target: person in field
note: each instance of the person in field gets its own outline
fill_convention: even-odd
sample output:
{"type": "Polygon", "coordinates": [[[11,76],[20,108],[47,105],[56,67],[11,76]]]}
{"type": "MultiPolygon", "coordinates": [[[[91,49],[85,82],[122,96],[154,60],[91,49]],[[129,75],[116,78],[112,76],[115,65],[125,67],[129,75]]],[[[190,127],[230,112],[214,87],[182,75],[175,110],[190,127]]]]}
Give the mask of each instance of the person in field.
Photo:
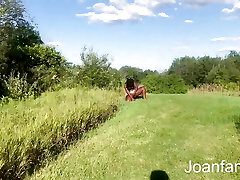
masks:
{"type": "Polygon", "coordinates": [[[137,98],[141,96],[142,96],[143,99],[146,99],[146,90],[144,86],[140,86],[133,80],[135,79],[129,78],[128,77],[124,86],[124,87],[126,94],[126,101],[133,101],[137,98]]]}

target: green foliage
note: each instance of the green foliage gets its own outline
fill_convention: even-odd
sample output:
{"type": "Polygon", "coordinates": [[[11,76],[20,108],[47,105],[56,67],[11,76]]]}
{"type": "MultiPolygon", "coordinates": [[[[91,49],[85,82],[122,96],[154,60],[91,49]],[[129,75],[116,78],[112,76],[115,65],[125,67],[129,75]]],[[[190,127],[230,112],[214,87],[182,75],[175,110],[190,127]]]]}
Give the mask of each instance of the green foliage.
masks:
{"type": "Polygon", "coordinates": [[[234,54],[234,56],[231,52],[228,57],[220,62],[219,64],[210,71],[207,77],[207,81],[221,84],[225,85],[231,82],[235,82],[236,83],[240,82],[240,68],[239,63],[240,65],[240,55],[238,54],[234,54]]]}
{"type": "Polygon", "coordinates": [[[83,63],[82,66],[80,66],[77,78],[78,78],[81,84],[85,86],[91,87],[95,87],[104,88],[109,87],[113,85],[117,87],[121,85],[120,77],[117,71],[111,68],[108,60],[107,55],[104,55],[100,56],[92,50],[87,51],[85,48],[81,54],[81,59],[83,63]]]}
{"type": "Polygon", "coordinates": [[[236,52],[232,52],[224,59],[216,58],[212,58],[208,56],[202,57],[203,58],[186,57],[180,58],[175,60],[172,65],[168,71],[169,74],[175,74],[181,76],[188,85],[196,87],[199,85],[207,83],[210,84],[212,83],[225,85],[231,82],[239,84],[240,80],[240,54],[236,52]]]}
{"type": "Polygon", "coordinates": [[[146,77],[143,81],[143,83],[146,87],[148,92],[150,93],[159,94],[157,93],[174,94],[183,94],[187,92],[189,87],[186,85],[183,79],[176,75],[165,75],[161,74],[163,75],[150,75],[146,77]]]}
{"type": "MultiPolygon", "coordinates": [[[[29,68],[28,64],[23,57],[24,55],[20,49],[26,45],[31,46],[34,44],[41,44],[42,42],[38,32],[32,24],[32,23],[27,20],[26,13],[21,0],[1,0],[0,3],[0,72],[1,80],[3,76],[9,76],[12,71],[19,72],[21,74],[28,73],[29,68]]],[[[5,89],[0,92],[0,96],[6,93],[5,89]]],[[[0,87],[3,88],[3,82],[4,81],[0,80],[0,87]]]]}
{"type": "Polygon", "coordinates": [[[80,71],[80,66],[71,64],[72,63],[66,63],[65,67],[64,68],[64,74],[59,78],[59,82],[54,86],[54,90],[58,90],[66,88],[73,88],[77,87],[80,83],[78,76],[78,75],[80,71]]]}
{"type": "Polygon", "coordinates": [[[197,67],[198,65],[197,72],[197,83],[198,85],[201,84],[208,82],[208,78],[207,77],[209,72],[220,63],[221,59],[219,58],[212,58],[208,56],[204,56],[206,57],[199,58],[197,61],[197,67]]]}
{"type": "Polygon", "coordinates": [[[25,10],[24,8],[21,0],[1,0],[0,5],[0,12],[1,22],[0,20],[1,25],[10,24],[15,24],[17,25],[25,23],[24,16],[25,10]]]}
{"type": "Polygon", "coordinates": [[[117,69],[111,68],[110,71],[110,84],[107,86],[111,89],[115,89],[122,88],[122,83],[121,79],[122,81],[119,71],[117,69]]]}
{"type": "Polygon", "coordinates": [[[156,71],[147,70],[143,71],[142,69],[134,67],[128,66],[124,66],[120,68],[119,71],[120,74],[123,79],[129,78],[133,78],[136,82],[140,83],[147,75],[154,74],[158,74],[158,72],[156,71]]]}
{"type": "Polygon", "coordinates": [[[226,89],[230,91],[239,91],[239,87],[240,88],[238,84],[233,82],[231,82],[226,85],[226,89]]]}
{"type": "Polygon", "coordinates": [[[30,72],[29,73],[33,76],[28,81],[33,82],[37,81],[38,83],[38,88],[40,92],[43,92],[55,86],[65,74],[66,70],[65,68],[66,64],[66,61],[64,57],[52,47],[39,45],[35,45],[33,46],[27,46],[20,48],[24,55],[24,58],[27,63],[28,61],[28,67],[30,68],[30,72]]]}
{"type": "Polygon", "coordinates": [[[178,75],[189,85],[197,86],[197,62],[195,58],[193,57],[185,57],[174,60],[174,61],[169,70],[169,74],[174,74],[178,75]]]}
{"type": "Polygon", "coordinates": [[[12,101],[0,107],[0,178],[7,179],[22,179],[27,172],[32,173],[36,165],[41,165],[42,162],[52,156],[56,155],[66,146],[89,130],[97,126],[111,116],[116,111],[119,104],[119,93],[114,91],[98,90],[86,90],[78,88],[66,89],[56,92],[51,92],[45,93],[40,97],[36,99],[28,99],[24,101],[12,101]]]}
{"type": "Polygon", "coordinates": [[[19,72],[16,76],[15,76],[14,72],[12,72],[7,80],[4,81],[6,89],[8,90],[9,96],[7,97],[14,99],[24,99],[35,95],[36,83],[30,84],[27,81],[27,74],[25,74],[21,77],[19,72]]]}
{"type": "Polygon", "coordinates": [[[22,73],[26,72],[24,68],[27,64],[22,57],[21,50],[19,53],[19,47],[23,47],[27,45],[32,46],[30,45],[37,44],[41,44],[42,42],[38,32],[35,28],[30,22],[26,20],[25,14],[25,10],[20,0],[3,0],[0,5],[1,9],[0,18],[0,40],[1,38],[0,45],[0,65],[1,63],[0,74],[9,75],[12,70],[22,73]]]}
{"type": "Polygon", "coordinates": [[[124,66],[120,68],[119,71],[121,75],[124,79],[129,78],[133,78],[136,82],[140,82],[140,81],[143,77],[143,70],[139,68],[127,66],[124,66]]]}

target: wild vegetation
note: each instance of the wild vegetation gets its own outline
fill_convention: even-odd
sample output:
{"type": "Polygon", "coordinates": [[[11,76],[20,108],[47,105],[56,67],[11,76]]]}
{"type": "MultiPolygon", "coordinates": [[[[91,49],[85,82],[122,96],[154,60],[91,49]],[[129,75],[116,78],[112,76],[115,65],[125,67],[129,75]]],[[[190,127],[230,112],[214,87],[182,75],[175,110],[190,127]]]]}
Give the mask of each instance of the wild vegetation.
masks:
{"type": "Polygon", "coordinates": [[[206,84],[200,85],[195,88],[192,89],[188,92],[191,94],[199,94],[203,93],[220,94],[230,96],[240,96],[240,88],[236,83],[232,83],[232,82],[224,86],[225,85],[217,84],[206,84]]]}
{"type": "Polygon", "coordinates": [[[146,86],[149,93],[158,94],[162,93],[167,94],[184,94],[188,92],[189,86],[186,85],[183,79],[176,75],[160,74],[153,74],[155,75],[150,75],[146,77],[143,81],[143,84],[146,86]]]}
{"type": "MultiPolygon", "coordinates": [[[[118,70],[111,67],[108,56],[98,54],[91,49],[84,48],[79,58],[83,61],[81,65],[77,65],[70,63],[53,47],[45,45],[41,38],[36,26],[28,16],[21,0],[1,0],[0,5],[0,126],[0,179],[20,179],[33,172],[51,158],[55,157],[77,139],[112,116],[119,106],[120,102],[119,98],[124,99],[120,90],[126,78],[132,77],[139,83],[145,85],[149,93],[158,94],[184,94],[189,91],[196,94],[203,92],[218,92],[223,94],[240,96],[240,53],[232,52],[224,58],[198,57],[182,57],[174,60],[172,66],[164,72],[145,70],[136,67],[124,66],[118,70]]],[[[239,99],[232,97],[188,96],[158,95],[150,95],[150,99],[146,101],[139,101],[133,104],[128,104],[119,115],[100,130],[90,133],[88,138],[80,147],[69,152],[75,156],[60,156],[57,162],[57,166],[44,170],[35,176],[43,178],[64,178],[69,176],[85,178],[132,177],[147,177],[150,170],[156,167],[161,163],[161,167],[169,173],[172,177],[177,179],[182,176],[180,169],[183,164],[178,167],[179,171],[175,175],[168,165],[175,163],[176,158],[185,161],[189,158],[194,158],[198,147],[194,138],[190,138],[192,132],[196,136],[203,136],[201,140],[202,146],[211,148],[206,151],[200,146],[200,155],[194,160],[203,161],[200,157],[219,159],[229,152],[233,152],[233,157],[225,157],[228,161],[235,159],[238,149],[233,150],[231,144],[236,145],[236,137],[230,137],[234,132],[232,119],[235,119],[235,125],[239,130],[239,117],[237,113],[239,109],[239,99]],[[162,147],[159,143],[159,137],[166,138],[167,135],[171,138],[162,147]],[[183,149],[179,152],[183,144],[187,147],[196,149],[185,153],[183,149]],[[205,144],[206,134],[216,140],[205,144]],[[144,174],[135,166],[146,167],[144,174]],[[75,162],[80,162],[81,168],[75,169],[75,162]],[[216,137],[222,139],[227,136],[229,141],[219,141],[216,137]],[[141,149],[140,156],[133,153],[137,149],[141,149]],[[147,147],[160,147],[151,152],[147,147]],[[156,158],[147,154],[156,154],[162,152],[156,158]],[[181,126],[185,127],[186,134],[182,134],[181,126]],[[201,133],[198,129],[207,130],[207,134],[201,133]],[[226,147],[218,156],[213,155],[226,147]],[[118,154],[122,152],[126,152],[123,158],[118,154]],[[184,142],[184,138],[188,138],[191,143],[184,142]],[[215,152],[209,151],[215,148],[219,151],[215,152]],[[170,148],[171,154],[165,154],[170,148]],[[160,127],[159,122],[166,125],[160,127]],[[69,164],[65,171],[65,163],[69,164]],[[106,174],[106,168],[111,174],[106,174]],[[157,136],[152,140],[148,138],[157,136]],[[170,114],[165,114],[167,109],[170,114]],[[170,159],[169,164],[165,159],[170,159]],[[118,161],[122,163],[119,167],[118,161]],[[213,129],[213,125],[218,127],[213,129]],[[211,104],[208,103],[211,98],[211,104]],[[91,134],[97,137],[91,137],[91,134]]],[[[226,177],[235,177],[235,175],[226,175],[226,177]]],[[[190,179],[197,176],[189,175],[190,179]]]]}
{"type": "Polygon", "coordinates": [[[6,96],[16,99],[20,99],[31,96],[37,96],[46,91],[52,91],[61,89],[67,87],[75,87],[79,85],[90,87],[95,87],[111,89],[116,89],[122,86],[126,78],[131,77],[140,83],[145,84],[149,92],[154,93],[186,93],[188,89],[196,88],[204,84],[215,84],[224,87],[240,87],[240,54],[236,52],[232,52],[224,58],[212,58],[208,56],[195,58],[196,57],[183,57],[175,59],[169,69],[162,73],[150,70],[144,70],[134,67],[124,66],[118,70],[111,67],[107,55],[99,55],[92,50],[83,49],[79,58],[82,60],[82,65],[75,65],[67,62],[63,56],[52,47],[46,46],[42,41],[36,26],[27,15],[21,0],[2,0],[0,6],[0,40],[0,74],[1,78],[0,83],[0,97],[6,96]],[[31,91],[31,93],[27,93],[24,91],[31,91]]]}
{"type": "Polygon", "coordinates": [[[239,53],[233,51],[224,58],[212,58],[208,56],[196,58],[192,57],[185,57],[176,59],[171,66],[168,71],[169,74],[174,74],[178,75],[183,78],[187,85],[191,86],[196,87],[203,84],[217,84],[227,86],[240,86],[240,53],[239,53]]]}
{"type": "Polygon", "coordinates": [[[239,126],[240,118],[239,114],[240,102],[239,97],[230,97],[218,95],[150,95],[147,101],[141,100],[131,103],[125,104],[116,116],[99,128],[87,134],[87,137],[70,148],[70,150],[63,153],[53,162],[27,179],[123,179],[149,179],[150,175],[153,170],[161,170],[166,171],[170,179],[219,179],[238,180],[240,177],[240,167],[237,172],[227,173],[218,172],[202,173],[204,172],[196,173],[192,172],[188,174],[183,171],[189,167],[189,159],[193,163],[197,163],[201,164],[206,163],[220,163],[224,159],[228,163],[238,163],[240,147],[239,144],[239,135],[235,128],[239,126]]]}
{"type": "Polygon", "coordinates": [[[118,107],[120,94],[114,91],[100,90],[95,89],[90,90],[79,88],[75,88],[71,89],[65,89],[60,91],[42,94],[40,98],[34,99],[30,99],[20,102],[12,101],[0,108],[0,139],[0,178],[9,179],[15,179],[22,178],[26,172],[31,173],[34,169],[36,165],[39,166],[46,159],[57,154],[74,140],[80,137],[89,130],[97,126],[113,115],[118,107]]]}

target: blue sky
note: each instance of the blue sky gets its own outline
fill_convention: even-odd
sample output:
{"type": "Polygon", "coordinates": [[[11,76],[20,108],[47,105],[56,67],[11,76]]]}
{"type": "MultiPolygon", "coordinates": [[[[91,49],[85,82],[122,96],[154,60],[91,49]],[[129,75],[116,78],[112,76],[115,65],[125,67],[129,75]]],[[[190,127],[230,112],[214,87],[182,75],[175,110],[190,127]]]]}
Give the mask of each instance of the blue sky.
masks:
{"type": "Polygon", "coordinates": [[[118,68],[125,65],[135,66],[143,69],[162,70],[167,69],[175,58],[181,57],[186,55],[195,57],[207,55],[224,57],[231,50],[240,51],[240,0],[103,0],[34,0],[23,0],[26,9],[37,25],[43,40],[47,44],[54,46],[66,57],[68,61],[77,64],[81,64],[80,55],[81,50],[85,46],[92,48],[100,54],[109,54],[113,67],[118,68]]]}

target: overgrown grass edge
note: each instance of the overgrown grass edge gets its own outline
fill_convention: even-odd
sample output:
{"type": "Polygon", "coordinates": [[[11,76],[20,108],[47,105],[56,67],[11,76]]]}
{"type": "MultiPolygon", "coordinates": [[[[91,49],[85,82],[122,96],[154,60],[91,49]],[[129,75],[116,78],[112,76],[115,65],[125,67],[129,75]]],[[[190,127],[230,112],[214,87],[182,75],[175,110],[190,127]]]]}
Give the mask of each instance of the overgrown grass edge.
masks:
{"type": "MultiPolygon", "coordinates": [[[[78,139],[88,131],[96,127],[114,115],[120,104],[119,92],[100,90],[91,90],[89,91],[76,89],[74,90],[66,90],[58,92],[54,92],[39,99],[35,100],[31,100],[24,102],[20,102],[19,105],[15,103],[12,108],[16,108],[17,109],[6,110],[8,107],[1,111],[6,115],[1,117],[1,125],[5,121],[11,120],[9,114],[19,117],[27,117],[25,120],[26,124],[26,128],[19,131],[25,131],[23,132],[15,132],[10,126],[5,129],[1,128],[0,135],[2,140],[0,148],[0,179],[23,179],[26,174],[31,174],[38,168],[42,166],[45,160],[58,155],[61,151],[70,145],[74,141],[78,139]],[[65,104],[76,105],[71,107],[64,107],[64,104],[57,100],[52,106],[43,102],[42,106],[49,106],[50,111],[44,116],[39,107],[39,113],[38,108],[29,106],[28,105],[37,101],[46,100],[43,98],[53,98],[61,95],[60,99],[65,100],[65,104]],[[18,112],[18,106],[23,106],[26,102],[26,109],[22,112],[18,112]],[[82,99],[80,103],[76,102],[82,99]],[[56,110],[54,110],[54,105],[56,106],[56,110]],[[60,114],[59,109],[63,111],[60,114]],[[7,132],[13,135],[8,134],[4,134],[7,132]],[[57,107],[62,106],[61,109],[57,107]]],[[[11,104],[6,106],[11,107],[11,104]]]]}

